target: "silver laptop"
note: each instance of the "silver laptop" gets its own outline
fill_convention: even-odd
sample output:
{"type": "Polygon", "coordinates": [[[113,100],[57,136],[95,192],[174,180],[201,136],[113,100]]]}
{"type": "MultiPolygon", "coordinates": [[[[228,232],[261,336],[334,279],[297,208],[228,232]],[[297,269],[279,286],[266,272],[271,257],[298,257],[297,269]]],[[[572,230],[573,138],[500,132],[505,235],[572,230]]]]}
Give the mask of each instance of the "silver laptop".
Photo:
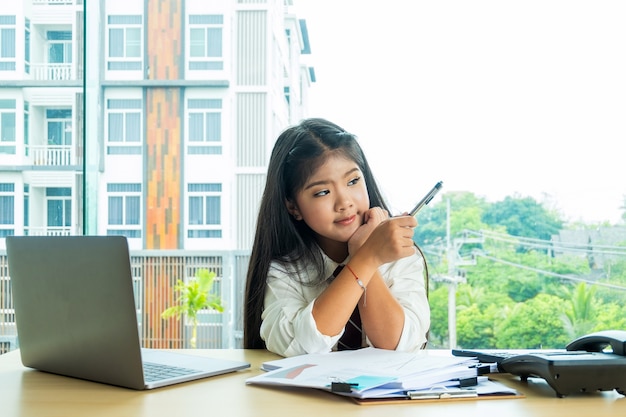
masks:
{"type": "Polygon", "coordinates": [[[24,366],[52,373],[140,390],[160,387],[236,371],[250,367],[248,362],[217,359],[169,351],[141,348],[133,290],[129,251],[126,238],[118,236],[82,236],[60,237],[11,236],[6,238],[8,261],[21,359],[24,366]],[[157,379],[148,375],[148,367],[171,371],[157,379]]]}

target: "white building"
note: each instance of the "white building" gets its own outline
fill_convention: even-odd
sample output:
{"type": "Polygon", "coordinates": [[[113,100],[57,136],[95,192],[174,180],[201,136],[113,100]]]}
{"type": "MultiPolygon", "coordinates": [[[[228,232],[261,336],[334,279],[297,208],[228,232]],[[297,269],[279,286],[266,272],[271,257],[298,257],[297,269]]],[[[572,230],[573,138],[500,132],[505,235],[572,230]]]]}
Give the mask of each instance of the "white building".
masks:
{"type": "Polygon", "coordinates": [[[88,3],[87,14],[81,0],[25,0],[4,2],[0,18],[0,237],[12,234],[124,234],[130,239],[132,249],[248,249],[269,153],[279,131],[303,118],[312,71],[302,63],[301,52],[309,50],[305,24],[289,12],[290,0],[104,0],[88,3]]]}
{"type": "MultiPolygon", "coordinates": [[[[303,63],[302,54],[310,50],[305,22],[290,12],[293,0],[11,0],[0,1],[0,258],[5,250],[4,236],[13,235],[127,235],[132,251],[204,251],[245,251],[250,249],[270,151],[279,132],[306,116],[307,91],[314,80],[313,70],[303,63]]],[[[0,311],[4,304],[0,290],[0,311]]],[[[243,280],[241,273],[232,280],[243,280]]],[[[0,280],[8,273],[0,271],[0,280]]]]}

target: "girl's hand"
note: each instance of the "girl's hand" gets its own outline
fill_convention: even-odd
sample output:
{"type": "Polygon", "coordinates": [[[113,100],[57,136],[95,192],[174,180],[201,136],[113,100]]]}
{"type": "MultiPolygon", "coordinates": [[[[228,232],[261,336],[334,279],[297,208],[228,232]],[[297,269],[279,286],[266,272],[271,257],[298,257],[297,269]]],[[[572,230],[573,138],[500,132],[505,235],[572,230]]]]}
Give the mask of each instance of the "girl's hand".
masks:
{"type": "Polygon", "coordinates": [[[379,222],[375,226],[370,225],[369,221],[357,230],[349,242],[349,250],[351,255],[355,254],[357,250],[364,251],[371,260],[376,260],[376,264],[381,265],[405,257],[415,254],[415,246],[413,240],[414,229],[417,225],[417,220],[411,216],[391,217],[379,222]],[[367,233],[364,241],[357,247],[356,243],[367,233]],[[354,242],[353,243],[353,239],[358,239],[354,242]]]}
{"type": "Polygon", "coordinates": [[[352,236],[348,242],[348,249],[350,254],[355,253],[364,243],[379,224],[389,218],[388,212],[381,208],[376,207],[368,209],[364,214],[364,221],[363,223],[352,236]]]}

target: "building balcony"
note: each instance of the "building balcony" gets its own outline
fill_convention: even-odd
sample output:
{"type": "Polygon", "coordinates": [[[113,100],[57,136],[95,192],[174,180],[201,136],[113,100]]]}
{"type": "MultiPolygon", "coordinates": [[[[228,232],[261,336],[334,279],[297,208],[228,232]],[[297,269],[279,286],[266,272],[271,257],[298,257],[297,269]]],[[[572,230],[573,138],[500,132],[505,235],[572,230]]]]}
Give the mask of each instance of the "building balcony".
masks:
{"type": "Polygon", "coordinates": [[[75,235],[76,231],[73,227],[67,226],[42,226],[40,227],[24,227],[24,234],[28,236],[66,236],[75,235]]]}
{"type": "Polygon", "coordinates": [[[82,1],[78,0],[32,0],[33,7],[34,6],[48,6],[65,5],[82,4],[82,1]]]}
{"type": "Polygon", "coordinates": [[[27,163],[31,165],[42,166],[72,166],[77,164],[76,157],[73,151],[73,147],[69,145],[27,145],[27,163]]]}
{"type": "Polygon", "coordinates": [[[72,64],[70,63],[59,64],[45,63],[30,63],[30,71],[34,80],[41,81],[65,81],[76,80],[75,72],[72,64]]]}

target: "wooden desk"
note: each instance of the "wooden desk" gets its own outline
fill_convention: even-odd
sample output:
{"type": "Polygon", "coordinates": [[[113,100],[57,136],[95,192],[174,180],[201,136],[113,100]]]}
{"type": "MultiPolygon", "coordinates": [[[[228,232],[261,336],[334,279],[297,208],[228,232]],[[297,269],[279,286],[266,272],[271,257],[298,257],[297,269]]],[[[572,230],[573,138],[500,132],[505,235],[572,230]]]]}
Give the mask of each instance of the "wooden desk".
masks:
{"type": "Polygon", "coordinates": [[[129,417],[236,416],[270,416],[274,417],[350,415],[396,417],[421,415],[430,417],[445,416],[471,417],[500,416],[512,417],[525,416],[560,416],[577,417],[626,415],[626,398],[613,391],[571,395],[564,398],[557,398],[553,390],[541,379],[523,383],[511,375],[498,375],[498,379],[522,392],[527,397],[522,399],[470,400],[462,401],[429,403],[409,402],[405,404],[359,405],[348,399],[325,392],[307,389],[290,389],[245,385],[245,379],[262,372],[259,368],[261,362],[278,358],[267,351],[225,350],[190,350],[186,353],[243,360],[252,363],[251,369],[197,381],[149,391],[136,391],[44,373],[22,367],[18,351],[0,355],[0,415],[7,417],[92,416],[129,417]]]}

